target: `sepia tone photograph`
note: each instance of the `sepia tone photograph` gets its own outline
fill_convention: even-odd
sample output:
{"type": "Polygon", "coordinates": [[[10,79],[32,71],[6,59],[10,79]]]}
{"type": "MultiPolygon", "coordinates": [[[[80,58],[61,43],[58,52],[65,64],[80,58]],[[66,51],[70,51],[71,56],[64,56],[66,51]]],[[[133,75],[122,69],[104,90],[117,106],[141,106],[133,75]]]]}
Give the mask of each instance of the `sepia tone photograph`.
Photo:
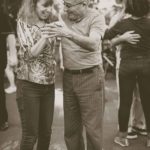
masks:
{"type": "Polygon", "coordinates": [[[0,150],[150,150],[150,0],[0,0],[0,150]]]}

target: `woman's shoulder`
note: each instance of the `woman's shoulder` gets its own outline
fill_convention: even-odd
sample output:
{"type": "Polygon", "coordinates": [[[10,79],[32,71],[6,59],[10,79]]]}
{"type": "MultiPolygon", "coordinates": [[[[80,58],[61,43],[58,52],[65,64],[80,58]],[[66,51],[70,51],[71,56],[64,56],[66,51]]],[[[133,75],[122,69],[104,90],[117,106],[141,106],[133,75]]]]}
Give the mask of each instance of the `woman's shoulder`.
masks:
{"type": "Polygon", "coordinates": [[[23,19],[19,18],[17,20],[17,27],[22,28],[25,30],[25,28],[28,26],[27,21],[26,23],[23,19]]]}
{"type": "Polygon", "coordinates": [[[148,25],[149,27],[150,23],[150,17],[145,16],[140,18],[135,18],[131,17],[129,18],[129,22],[139,25],[142,25],[140,24],[144,25],[148,25]]]}
{"type": "Polygon", "coordinates": [[[23,19],[22,18],[18,18],[17,20],[17,24],[21,24],[25,26],[32,26],[32,25],[23,19]]]}
{"type": "Polygon", "coordinates": [[[122,28],[126,27],[130,24],[131,18],[129,17],[127,18],[123,18],[116,23],[115,27],[118,28],[122,28]]]}
{"type": "Polygon", "coordinates": [[[40,29],[39,28],[38,25],[31,23],[28,22],[24,20],[19,18],[18,20],[17,18],[17,24],[18,30],[20,28],[25,32],[29,32],[30,29],[33,33],[36,29],[36,31],[40,29]]]}

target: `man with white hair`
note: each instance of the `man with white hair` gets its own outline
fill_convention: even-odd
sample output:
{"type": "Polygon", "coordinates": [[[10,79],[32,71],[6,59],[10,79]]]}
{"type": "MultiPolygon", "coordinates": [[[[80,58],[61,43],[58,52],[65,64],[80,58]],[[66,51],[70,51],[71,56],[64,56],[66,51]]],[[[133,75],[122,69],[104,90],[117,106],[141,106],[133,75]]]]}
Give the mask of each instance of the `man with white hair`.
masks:
{"type": "Polygon", "coordinates": [[[86,132],[87,146],[87,150],[102,150],[102,132],[104,99],[104,74],[102,66],[101,49],[101,40],[103,36],[105,29],[105,22],[104,17],[100,13],[95,10],[88,8],[88,0],[64,0],[64,13],[62,16],[62,25],[49,25],[44,29],[49,32],[50,36],[57,36],[61,37],[62,45],[62,49],[64,68],[63,84],[64,100],[64,111],[65,133],[65,140],[68,150],[85,150],[84,142],[82,133],[84,125],[86,132]]]}

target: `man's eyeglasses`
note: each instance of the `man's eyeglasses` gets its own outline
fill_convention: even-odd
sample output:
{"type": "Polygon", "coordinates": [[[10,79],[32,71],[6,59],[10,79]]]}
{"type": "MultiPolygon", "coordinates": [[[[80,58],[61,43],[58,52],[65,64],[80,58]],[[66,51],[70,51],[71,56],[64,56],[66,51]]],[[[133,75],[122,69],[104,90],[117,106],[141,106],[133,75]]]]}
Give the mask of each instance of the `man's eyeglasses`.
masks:
{"type": "Polygon", "coordinates": [[[64,1],[64,6],[68,8],[69,8],[79,5],[84,3],[82,2],[75,4],[71,5],[73,4],[65,3],[64,1]]]}

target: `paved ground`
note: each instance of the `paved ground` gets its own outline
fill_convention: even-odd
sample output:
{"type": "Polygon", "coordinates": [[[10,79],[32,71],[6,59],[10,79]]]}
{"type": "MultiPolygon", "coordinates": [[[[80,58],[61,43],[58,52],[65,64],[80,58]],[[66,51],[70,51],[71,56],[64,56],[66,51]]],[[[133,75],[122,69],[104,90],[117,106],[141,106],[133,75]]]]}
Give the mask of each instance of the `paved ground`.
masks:
{"type": "MultiPolygon", "coordinates": [[[[117,132],[117,94],[116,85],[114,80],[108,80],[106,83],[106,99],[107,99],[105,108],[104,121],[104,149],[107,150],[147,150],[149,149],[145,147],[145,141],[146,141],[145,137],[140,136],[138,139],[130,141],[130,146],[127,148],[123,148],[113,143],[113,139],[117,132]]],[[[9,115],[9,123],[10,127],[7,131],[3,132],[0,132],[0,150],[19,150],[19,146],[20,132],[21,132],[19,116],[17,109],[15,98],[16,97],[15,93],[7,95],[7,103],[9,115]]],[[[56,99],[55,114],[53,126],[53,130],[52,139],[51,143],[50,150],[66,150],[65,144],[63,138],[63,121],[62,100],[61,79],[59,75],[59,78],[57,79],[56,90],[56,99]]]]}

